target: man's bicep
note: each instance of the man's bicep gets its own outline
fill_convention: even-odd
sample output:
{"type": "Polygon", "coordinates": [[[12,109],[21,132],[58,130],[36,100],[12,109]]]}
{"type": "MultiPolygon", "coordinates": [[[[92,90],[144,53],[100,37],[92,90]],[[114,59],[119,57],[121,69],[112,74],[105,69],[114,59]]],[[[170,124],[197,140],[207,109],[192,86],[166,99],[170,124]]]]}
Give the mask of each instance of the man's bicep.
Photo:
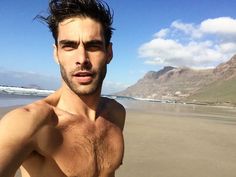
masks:
{"type": "Polygon", "coordinates": [[[8,113],[1,119],[0,124],[0,138],[2,143],[7,144],[5,143],[13,144],[18,143],[22,143],[21,138],[24,133],[27,129],[27,124],[24,118],[26,117],[25,112],[27,112],[23,109],[19,108],[8,113]],[[20,141],[17,141],[18,140],[20,141]]]}
{"type": "Polygon", "coordinates": [[[19,117],[19,113],[22,113],[22,110],[15,110],[10,112],[3,117],[0,122],[0,165],[0,176],[9,177],[14,177],[15,173],[23,161],[28,155],[32,150],[31,145],[26,143],[29,141],[24,141],[24,139],[22,135],[23,129],[24,128],[17,128],[21,126],[21,124],[27,124],[25,122],[21,122],[21,123],[18,121],[17,117],[19,117]]]}

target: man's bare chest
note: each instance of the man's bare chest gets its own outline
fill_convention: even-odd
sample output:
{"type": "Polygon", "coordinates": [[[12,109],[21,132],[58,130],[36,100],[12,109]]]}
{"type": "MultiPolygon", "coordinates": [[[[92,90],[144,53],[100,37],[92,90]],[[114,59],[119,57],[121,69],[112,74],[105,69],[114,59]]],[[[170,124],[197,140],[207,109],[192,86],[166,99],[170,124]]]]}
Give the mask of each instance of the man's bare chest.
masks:
{"type": "Polygon", "coordinates": [[[117,126],[110,122],[104,119],[101,119],[94,123],[87,121],[83,121],[75,122],[59,127],[62,134],[63,142],[60,146],[55,152],[52,157],[56,163],[63,173],[67,176],[80,176],[84,177],[105,176],[110,176],[120,165],[122,161],[124,149],[123,137],[121,130],[117,126]]]}

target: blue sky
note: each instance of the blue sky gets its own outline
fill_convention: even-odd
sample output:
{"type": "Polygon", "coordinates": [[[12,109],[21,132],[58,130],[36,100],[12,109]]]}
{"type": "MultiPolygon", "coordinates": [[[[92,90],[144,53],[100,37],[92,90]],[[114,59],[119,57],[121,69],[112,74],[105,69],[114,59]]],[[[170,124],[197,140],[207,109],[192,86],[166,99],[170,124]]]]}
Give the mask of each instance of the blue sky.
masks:
{"type": "MultiPolygon", "coordinates": [[[[196,68],[210,68],[228,60],[234,54],[236,54],[236,14],[235,10],[236,4],[235,0],[174,0],[167,1],[165,0],[107,0],[107,2],[114,11],[114,22],[113,27],[116,29],[112,38],[114,55],[113,60],[108,67],[108,73],[104,85],[104,89],[106,93],[122,90],[126,87],[135,83],[147,72],[151,70],[157,71],[168,65],[180,67],[185,66],[196,68]]],[[[39,22],[32,20],[36,15],[47,10],[48,0],[21,0],[15,1],[1,0],[0,13],[0,46],[1,50],[0,55],[0,71],[9,73],[17,72],[20,76],[19,72],[45,76],[45,78],[58,77],[59,73],[58,67],[53,60],[52,49],[53,40],[49,31],[46,26],[39,22]]],[[[39,78],[31,76],[32,82],[39,78]]],[[[48,88],[56,87],[49,84],[48,88]]]]}

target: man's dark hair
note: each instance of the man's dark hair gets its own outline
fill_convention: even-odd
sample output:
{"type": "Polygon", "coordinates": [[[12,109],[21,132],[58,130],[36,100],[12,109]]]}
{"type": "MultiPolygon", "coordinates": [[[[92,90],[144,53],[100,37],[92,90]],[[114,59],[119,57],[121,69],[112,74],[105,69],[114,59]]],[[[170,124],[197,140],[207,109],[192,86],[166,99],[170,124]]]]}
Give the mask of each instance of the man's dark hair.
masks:
{"type": "Polygon", "coordinates": [[[106,46],[110,43],[111,38],[113,29],[112,27],[113,17],[113,13],[110,9],[108,5],[108,4],[101,0],[50,0],[49,5],[49,15],[46,17],[39,15],[35,18],[38,18],[42,20],[47,23],[49,28],[52,33],[56,45],[57,45],[58,31],[58,24],[66,19],[73,17],[89,17],[98,22],[102,24],[103,30],[106,46]]]}

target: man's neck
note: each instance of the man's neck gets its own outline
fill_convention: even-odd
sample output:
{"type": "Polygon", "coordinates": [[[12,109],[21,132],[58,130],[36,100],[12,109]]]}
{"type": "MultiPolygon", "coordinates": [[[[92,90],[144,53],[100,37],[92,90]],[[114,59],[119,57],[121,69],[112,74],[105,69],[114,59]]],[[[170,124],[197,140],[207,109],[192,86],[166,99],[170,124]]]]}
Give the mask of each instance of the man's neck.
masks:
{"type": "Polygon", "coordinates": [[[62,86],[61,96],[57,105],[57,107],[63,110],[76,115],[81,115],[90,119],[94,121],[96,118],[96,114],[99,107],[101,101],[100,92],[101,91],[97,91],[96,93],[89,95],[81,95],[79,96],[73,92],[70,88],[66,86],[62,86]]]}

